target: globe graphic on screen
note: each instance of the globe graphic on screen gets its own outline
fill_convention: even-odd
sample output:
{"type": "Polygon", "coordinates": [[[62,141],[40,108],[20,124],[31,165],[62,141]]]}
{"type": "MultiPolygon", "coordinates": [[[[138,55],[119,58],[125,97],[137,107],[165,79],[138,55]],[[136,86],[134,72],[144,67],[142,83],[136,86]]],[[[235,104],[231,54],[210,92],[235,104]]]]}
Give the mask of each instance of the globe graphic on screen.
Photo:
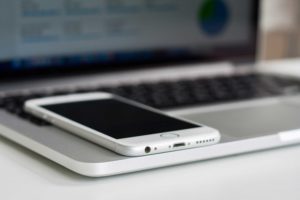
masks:
{"type": "Polygon", "coordinates": [[[207,35],[214,36],[222,33],[226,27],[228,23],[230,14],[229,9],[225,2],[222,0],[205,0],[200,6],[199,10],[198,11],[198,20],[200,24],[201,30],[207,34],[207,35]]]}

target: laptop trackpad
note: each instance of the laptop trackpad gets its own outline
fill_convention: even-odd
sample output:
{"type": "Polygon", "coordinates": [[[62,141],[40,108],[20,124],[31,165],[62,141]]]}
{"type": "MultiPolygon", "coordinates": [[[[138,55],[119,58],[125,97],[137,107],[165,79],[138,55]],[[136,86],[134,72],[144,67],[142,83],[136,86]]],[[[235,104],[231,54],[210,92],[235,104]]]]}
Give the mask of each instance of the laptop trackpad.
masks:
{"type": "MultiPolygon", "coordinates": [[[[298,129],[300,128],[300,103],[291,103],[287,101],[281,100],[270,101],[270,102],[254,104],[256,103],[246,103],[238,106],[238,107],[229,109],[224,107],[213,111],[206,111],[204,112],[200,110],[198,113],[188,114],[182,116],[194,121],[219,129],[221,133],[227,136],[235,138],[250,138],[256,136],[260,136],[272,134],[287,130],[298,129]]],[[[300,97],[298,100],[300,102],[300,97]]]]}

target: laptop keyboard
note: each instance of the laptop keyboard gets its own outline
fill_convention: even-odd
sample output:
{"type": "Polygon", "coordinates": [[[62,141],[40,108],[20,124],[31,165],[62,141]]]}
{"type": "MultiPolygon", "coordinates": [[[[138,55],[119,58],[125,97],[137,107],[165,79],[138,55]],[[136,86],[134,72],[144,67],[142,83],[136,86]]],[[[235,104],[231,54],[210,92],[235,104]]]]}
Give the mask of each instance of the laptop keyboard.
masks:
{"type": "Polygon", "coordinates": [[[269,97],[281,95],[288,92],[298,93],[298,88],[300,88],[300,81],[293,79],[288,79],[274,76],[251,74],[245,75],[223,76],[209,78],[202,78],[187,79],[172,81],[164,81],[152,83],[144,83],[109,87],[93,86],[89,88],[79,88],[59,89],[50,91],[40,92],[33,91],[25,94],[18,94],[0,97],[0,109],[4,109],[10,113],[14,114],[22,118],[30,121],[38,125],[43,126],[49,125],[48,123],[24,112],[23,105],[25,101],[31,99],[65,94],[80,93],[102,91],[111,93],[125,97],[159,109],[168,109],[189,106],[214,104],[265,97],[269,97]]]}

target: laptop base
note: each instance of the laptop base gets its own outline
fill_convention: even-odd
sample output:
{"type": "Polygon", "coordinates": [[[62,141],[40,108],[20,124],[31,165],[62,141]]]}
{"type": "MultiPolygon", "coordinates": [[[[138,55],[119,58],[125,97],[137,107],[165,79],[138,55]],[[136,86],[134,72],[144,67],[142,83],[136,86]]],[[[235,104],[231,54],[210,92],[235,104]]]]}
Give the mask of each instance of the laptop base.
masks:
{"type": "Polygon", "coordinates": [[[49,159],[75,172],[85,176],[96,177],[101,177],[127,173],[181,164],[220,157],[277,147],[300,143],[300,133],[291,130],[296,130],[300,128],[300,106],[295,98],[287,98],[281,99],[277,98],[267,99],[239,103],[233,110],[230,104],[226,105],[201,108],[195,108],[193,112],[185,115],[184,110],[176,113],[188,118],[210,126],[218,128],[222,134],[222,139],[221,143],[211,146],[140,157],[126,157],[119,155],[64,131],[51,126],[47,127],[39,127],[10,114],[4,111],[0,111],[0,135],[5,137],[49,159]],[[239,118],[234,122],[235,116],[244,116],[239,118]],[[275,126],[265,123],[269,121],[275,126]]]}

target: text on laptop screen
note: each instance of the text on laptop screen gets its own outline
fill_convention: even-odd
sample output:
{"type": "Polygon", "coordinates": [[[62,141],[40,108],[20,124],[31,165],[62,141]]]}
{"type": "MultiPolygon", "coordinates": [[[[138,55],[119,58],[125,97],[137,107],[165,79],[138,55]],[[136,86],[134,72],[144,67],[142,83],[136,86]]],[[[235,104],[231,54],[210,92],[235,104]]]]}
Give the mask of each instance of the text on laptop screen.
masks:
{"type": "Polygon", "coordinates": [[[253,0],[191,0],[185,1],[163,0],[20,0],[16,1],[8,0],[2,0],[0,4],[0,70],[28,70],[36,68],[56,66],[60,67],[87,64],[101,64],[118,62],[139,61],[192,57],[197,58],[224,58],[245,53],[253,41],[253,15],[256,5],[253,0]]]}

